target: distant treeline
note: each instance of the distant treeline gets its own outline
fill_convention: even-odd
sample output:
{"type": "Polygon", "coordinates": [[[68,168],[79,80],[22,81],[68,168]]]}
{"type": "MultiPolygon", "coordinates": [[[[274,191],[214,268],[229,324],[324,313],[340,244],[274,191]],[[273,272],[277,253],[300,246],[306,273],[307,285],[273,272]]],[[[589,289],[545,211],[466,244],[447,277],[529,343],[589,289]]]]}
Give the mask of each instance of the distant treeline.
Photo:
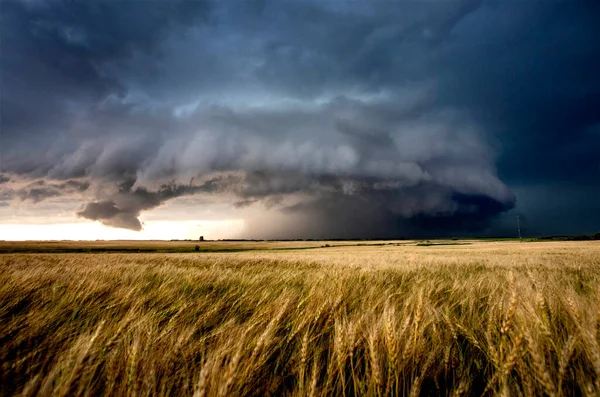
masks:
{"type": "MultiPolygon", "coordinates": [[[[305,241],[387,241],[410,240],[424,240],[420,238],[396,237],[398,238],[331,238],[313,239],[309,238],[303,239],[231,239],[205,240],[206,241],[239,242],[282,242],[305,241]]],[[[530,241],[540,240],[565,241],[583,241],[600,240],[600,232],[590,235],[579,235],[571,236],[567,235],[557,236],[550,236],[532,237],[522,238],[530,241]]],[[[435,237],[428,238],[427,240],[451,240],[455,241],[464,239],[471,240],[475,240],[479,239],[486,240],[520,240],[516,237],[499,236],[495,237],[459,237],[453,237],[449,238],[435,237]]],[[[173,239],[170,241],[199,241],[197,240],[187,239],[183,240],[173,239]]]]}
{"type": "Polygon", "coordinates": [[[583,241],[600,240],[600,232],[599,232],[592,235],[587,235],[565,236],[551,236],[541,237],[538,239],[544,240],[567,241],[583,241]]]}
{"type": "Polygon", "coordinates": [[[281,242],[304,241],[387,241],[408,240],[412,240],[404,237],[400,237],[398,238],[330,238],[312,239],[308,238],[304,239],[221,239],[216,241],[239,242],[245,242],[243,241],[252,242],[281,242]]]}
{"type": "MultiPolygon", "coordinates": [[[[230,239],[204,240],[204,242],[214,241],[231,242],[282,242],[305,241],[387,241],[410,240],[421,240],[423,239],[415,238],[399,237],[397,238],[366,238],[358,239],[346,238],[300,239],[230,239]]],[[[529,241],[541,240],[564,241],[583,241],[600,240],[600,232],[590,235],[579,235],[571,236],[567,235],[557,236],[551,236],[531,237],[523,238],[529,241]]],[[[459,238],[455,237],[449,238],[429,238],[426,240],[451,240],[455,241],[464,239],[473,240],[481,239],[484,240],[519,240],[515,237],[499,237],[483,237],[479,238],[475,237],[463,237],[459,238]]],[[[188,239],[171,239],[170,241],[176,242],[179,241],[194,241],[198,242],[198,240],[188,239]]]]}

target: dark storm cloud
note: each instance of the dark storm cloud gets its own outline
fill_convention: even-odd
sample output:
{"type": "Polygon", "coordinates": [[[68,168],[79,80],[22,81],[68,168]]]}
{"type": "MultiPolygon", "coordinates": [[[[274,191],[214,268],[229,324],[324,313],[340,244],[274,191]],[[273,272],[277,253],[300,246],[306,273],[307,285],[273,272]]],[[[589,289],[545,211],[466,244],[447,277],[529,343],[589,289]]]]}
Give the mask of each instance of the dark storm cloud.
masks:
{"type": "MultiPolygon", "coordinates": [[[[21,201],[29,200],[34,203],[38,203],[49,198],[71,196],[84,193],[90,187],[90,183],[86,181],[70,180],[62,182],[53,183],[42,180],[38,180],[33,182],[29,183],[24,186],[12,186],[6,183],[0,189],[0,201],[9,201],[17,198],[21,201]]],[[[11,181],[7,177],[5,182],[11,181]]]]}
{"type": "Polygon", "coordinates": [[[108,226],[137,230],[141,230],[142,225],[138,219],[141,211],[152,209],[171,199],[200,192],[205,193],[214,193],[229,185],[228,178],[213,178],[200,185],[189,185],[167,184],[160,186],[155,192],[142,187],[133,188],[131,181],[125,181],[121,186],[118,192],[103,200],[88,203],[76,214],[81,217],[98,221],[108,226]]]}
{"type": "Polygon", "coordinates": [[[547,2],[520,2],[517,10],[509,4],[499,3],[478,13],[478,17],[466,21],[456,33],[457,39],[447,51],[453,51],[442,58],[445,64],[440,94],[444,100],[469,109],[504,148],[499,164],[502,176],[508,181],[557,180],[597,183],[600,173],[598,158],[600,137],[592,132],[600,123],[600,23],[600,2],[582,1],[545,3],[547,2]],[[489,34],[472,36],[472,32],[492,22],[496,29],[489,29],[489,34]]]}
{"type": "Polygon", "coordinates": [[[449,234],[490,228],[496,217],[516,205],[510,184],[533,184],[542,181],[576,181],[582,188],[598,180],[600,84],[599,7],[595,2],[515,2],[460,0],[443,2],[190,1],[174,2],[7,1],[3,3],[1,27],[2,47],[2,169],[18,179],[45,178],[48,186],[31,189],[23,197],[35,200],[55,193],[46,187],[74,178],[89,180],[94,199],[77,214],[113,226],[140,230],[139,214],[176,197],[201,193],[236,196],[238,208],[261,203],[273,211],[304,216],[308,221],[293,232],[350,237],[449,234]],[[189,184],[191,178],[207,182],[189,184]]]}
{"type": "Polygon", "coordinates": [[[503,202],[486,196],[458,194],[437,185],[425,183],[401,189],[363,184],[360,193],[349,195],[342,192],[329,192],[311,201],[305,202],[284,208],[284,211],[294,214],[310,214],[313,223],[289,230],[286,238],[300,238],[304,235],[317,233],[316,238],[375,238],[426,237],[457,234],[474,231],[480,231],[488,227],[495,216],[510,209],[514,203],[510,201],[503,202]]]}
{"type": "MultiPolygon", "coordinates": [[[[91,2],[51,0],[47,1],[9,1],[2,2],[0,33],[2,41],[2,93],[0,103],[2,107],[3,145],[24,152],[42,144],[58,145],[65,151],[77,149],[87,130],[77,130],[77,136],[68,133],[80,114],[101,106],[109,96],[123,97],[128,91],[127,84],[107,68],[128,68],[127,62],[140,54],[160,56],[158,46],[166,32],[182,30],[186,25],[201,21],[207,12],[207,2],[195,1],[143,2],[139,1],[123,2],[104,0],[91,2]]],[[[26,171],[35,171],[38,165],[35,159],[27,158],[20,164],[26,171]]],[[[146,64],[142,73],[153,74],[153,65],[146,64]]]]}
{"type": "Polygon", "coordinates": [[[30,200],[36,203],[40,202],[48,198],[58,197],[75,193],[81,193],[86,191],[89,187],[90,183],[86,181],[81,181],[69,180],[63,183],[48,183],[42,180],[31,183],[24,187],[16,191],[16,195],[21,201],[30,200]]]}

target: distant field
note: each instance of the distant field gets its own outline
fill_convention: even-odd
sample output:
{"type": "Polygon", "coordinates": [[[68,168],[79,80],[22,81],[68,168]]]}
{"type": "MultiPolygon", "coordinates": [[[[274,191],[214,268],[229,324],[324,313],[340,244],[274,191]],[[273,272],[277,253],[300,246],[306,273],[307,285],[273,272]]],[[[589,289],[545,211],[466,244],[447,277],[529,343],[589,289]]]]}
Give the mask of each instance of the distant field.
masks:
{"type": "MultiPolygon", "coordinates": [[[[178,240],[172,241],[146,241],[125,240],[121,241],[0,241],[0,253],[89,253],[112,252],[122,253],[139,252],[177,253],[196,252],[195,247],[198,246],[200,252],[234,252],[256,250],[287,250],[317,248],[336,246],[371,246],[394,245],[416,245],[417,241],[404,240],[392,241],[388,240],[380,241],[375,240],[353,241],[318,241],[314,240],[308,241],[189,241],[178,240]]],[[[456,241],[436,240],[435,243],[457,243],[456,241]]]]}
{"type": "Polygon", "coordinates": [[[600,394],[600,242],[587,242],[369,241],[231,242],[128,242],[0,242],[0,395],[192,395],[196,396],[241,395],[421,395],[425,396],[452,395],[573,395],[596,396],[600,394]],[[205,252],[195,253],[195,244],[205,252]]]}

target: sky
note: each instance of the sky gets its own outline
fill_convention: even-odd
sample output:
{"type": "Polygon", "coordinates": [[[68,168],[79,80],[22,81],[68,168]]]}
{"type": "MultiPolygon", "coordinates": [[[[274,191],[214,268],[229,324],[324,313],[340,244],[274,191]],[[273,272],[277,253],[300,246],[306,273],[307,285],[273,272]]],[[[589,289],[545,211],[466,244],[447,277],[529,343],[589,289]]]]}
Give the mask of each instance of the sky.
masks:
{"type": "Polygon", "coordinates": [[[592,0],[164,0],[1,0],[0,5],[0,239],[175,239],[194,238],[406,238],[516,235],[518,215],[524,236],[587,234],[600,232],[600,2],[592,0]]]}

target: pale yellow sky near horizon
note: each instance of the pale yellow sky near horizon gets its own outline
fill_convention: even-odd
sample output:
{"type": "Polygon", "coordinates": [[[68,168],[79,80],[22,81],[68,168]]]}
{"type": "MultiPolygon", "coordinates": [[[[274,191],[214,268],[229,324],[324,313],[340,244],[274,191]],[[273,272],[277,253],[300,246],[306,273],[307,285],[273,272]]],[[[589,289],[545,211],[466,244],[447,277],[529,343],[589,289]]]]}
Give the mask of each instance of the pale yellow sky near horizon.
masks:
{"type": "Polygon", "coordinates": [[[247,230],[247,222],[244,218],[248,211],[236,210],[225,198],[219,202],[209,201],[196,196],[178,198],[150,210],[142,212],[139,218],[143,226],[142,230],[138,231],[109,227],[98,222],[78,217],[76,213],[85,201],[80,198],[51,198],[38,203],[15,200],[8,205],[0,208],[0,240],[151,240],[196,239],[201,235],[208,239],[219,239],[240,238],[247,230]]]}
{"type": "MultiPolygon", "coordinates": [[[[13,200],[7,205],[0,207],[0,240],[146,240],[197,239],[203,235],[206,239],[269,238],[278,238],[282,235],[289,239],[303,236],[302,227],[307,222],[312,222],[312,218],[304,218],[295,214],[285,213],[261,204],[251,205],[236,205],[239,198],[225,195],[219,197],[198,195],[179,197],[168,201],[157,207],[143,211],[138,217],[144,228],[138,231],[109,227],[95,221],[78,217],[77,213],[89,199],[86,197],[76,195],[72,197],[56,197],[37,202],[26,200],[13,200]],[[290,230],[300,230],[297,235],[289,234],[290,230]]],[[[291,205],[295,203],[293,197],[286,204],[291,205]]]]}
{"type": "Polygon", "coordinates": [[[198,239],[200,235],[208,239],[220,239],[235,238],[242,234],[245,228],[245,223],[243,219],[216,220],[158,221],[146,221],[143,225],[143,230],[137,231],[108,227],[99,223],[74,218],[72,223],[43,224],[27,223],[0,224],[0,240],[12,240],[16,241],[29,240],[147,240],[198,239]]]}

